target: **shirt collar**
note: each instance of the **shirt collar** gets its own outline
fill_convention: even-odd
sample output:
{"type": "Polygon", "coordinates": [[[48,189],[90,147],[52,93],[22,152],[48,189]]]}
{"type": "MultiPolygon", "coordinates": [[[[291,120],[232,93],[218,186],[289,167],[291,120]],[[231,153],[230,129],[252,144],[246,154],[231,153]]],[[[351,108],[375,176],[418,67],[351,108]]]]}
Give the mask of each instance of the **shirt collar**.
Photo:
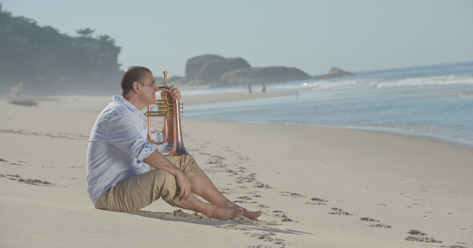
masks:
{"type": "Polygon", "coordinates": [[[139,110],[132,104],[124,98],[122,96],[114,95],[112,99],[112,101],[121,103],[122,104],[129,108],[132,112],[141,117],[141,115],[140,110],[139,110]]]}

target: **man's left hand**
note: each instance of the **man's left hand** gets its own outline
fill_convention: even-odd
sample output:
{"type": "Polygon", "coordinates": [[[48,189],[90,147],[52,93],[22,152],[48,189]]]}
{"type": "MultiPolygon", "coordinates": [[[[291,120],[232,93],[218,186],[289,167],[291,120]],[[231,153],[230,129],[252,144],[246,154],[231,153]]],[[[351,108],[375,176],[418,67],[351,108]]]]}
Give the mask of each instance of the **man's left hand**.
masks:
{"type": "Polygon", "coordinates": [[[175,99],[180,100],[181,96],[180,91],[172,85],[171,85],[169,89],[169,91],[173,99],[175,99]]]}

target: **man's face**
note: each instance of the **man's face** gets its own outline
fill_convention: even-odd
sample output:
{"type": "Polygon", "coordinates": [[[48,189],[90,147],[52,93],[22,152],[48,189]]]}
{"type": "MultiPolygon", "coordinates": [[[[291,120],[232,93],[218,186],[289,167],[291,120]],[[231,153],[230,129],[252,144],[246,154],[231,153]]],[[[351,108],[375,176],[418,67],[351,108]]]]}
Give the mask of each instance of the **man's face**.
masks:
{"type": "Polygon", "coordinates": [[[142,97],[143,101],[147,103],[147,105],[153,104],[155,101],[156,97],[155,94],[157,90],[158,92],[158,87],[155,83],[155,80],[152,74],[152,73],[147,72],[145,75],[146,75],[146,78],[142,86],[142,97]]]}

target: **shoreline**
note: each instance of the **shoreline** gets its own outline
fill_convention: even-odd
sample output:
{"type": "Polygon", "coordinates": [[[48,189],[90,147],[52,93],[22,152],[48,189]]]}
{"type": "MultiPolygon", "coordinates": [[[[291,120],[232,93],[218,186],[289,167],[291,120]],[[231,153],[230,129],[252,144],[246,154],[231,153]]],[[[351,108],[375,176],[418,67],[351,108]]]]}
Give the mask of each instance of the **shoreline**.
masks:
{"type": "MultiPolygon", "coordinates": [[[[112,96],[84,96],[80,95],[58,96],[24,96],[19,98],[9,95],[0,96],[0,101],[4,101],[7,103],[19,99],[19,106],[36,107],[38,102],[42,103],[42,107],[46,107],[50,108],[52,104],[58,104],[75,101],[80,98],[83,99],[90,99],[91,105],[87,104],[81,108],[90,111],[99,111],[109,103],[112,96]],[[96,102],[102,103],[98,105],[95,105],[96,102]]],[[[404,136],[422,140],[429,140],[449,144],[468,149],[473,149],[473,141],[465,141],[443,136],[436,136],[425,134],[411,133],[399,130],[383,128],[379,128],[340,126],[308,125],[285,123],[270,123],[248,122],[229,121],[229,122],[268,125],[281,125],[300,126],[320,128],[329,128],[353,130],[366,131],[404,136]]],[[[205,104],[214,104],[228,102],[241,101],[267,98],[294,95],[292,93],[282,92],[278,92],[274,93],[268,93],[264,94],[260,93],[250,94],[233,94],[211,95],[189,95],[183,94],[181,103],[185,110],[185,106],[205,104]]],[[[192,118],[188,119],[205,120],[207,119],[192,118]]],[[[59,105],[56,109],[63,109],[59,105]]]]}

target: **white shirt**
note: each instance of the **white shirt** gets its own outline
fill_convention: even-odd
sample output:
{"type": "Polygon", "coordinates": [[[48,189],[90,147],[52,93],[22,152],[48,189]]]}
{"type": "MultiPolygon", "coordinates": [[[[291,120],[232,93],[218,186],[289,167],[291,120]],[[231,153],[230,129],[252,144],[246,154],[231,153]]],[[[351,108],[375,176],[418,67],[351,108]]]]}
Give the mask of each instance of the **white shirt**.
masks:
{"type": "MultiPolygon", "coordinates": [[[[144,173],[148,171],[148,165],[142,161],[158,148],[146,141],[146,129],[142,115],[137,108],[121,96],[113,96],[112,102],[101,112],[96,121],[90,135],[87,154],[87,174],[88,190],[89,196],[95,205],[101,195],[110,188],[126,178],[144,173]]],[[[160,146],[159,151],[165,150],[160,146]]]]}

